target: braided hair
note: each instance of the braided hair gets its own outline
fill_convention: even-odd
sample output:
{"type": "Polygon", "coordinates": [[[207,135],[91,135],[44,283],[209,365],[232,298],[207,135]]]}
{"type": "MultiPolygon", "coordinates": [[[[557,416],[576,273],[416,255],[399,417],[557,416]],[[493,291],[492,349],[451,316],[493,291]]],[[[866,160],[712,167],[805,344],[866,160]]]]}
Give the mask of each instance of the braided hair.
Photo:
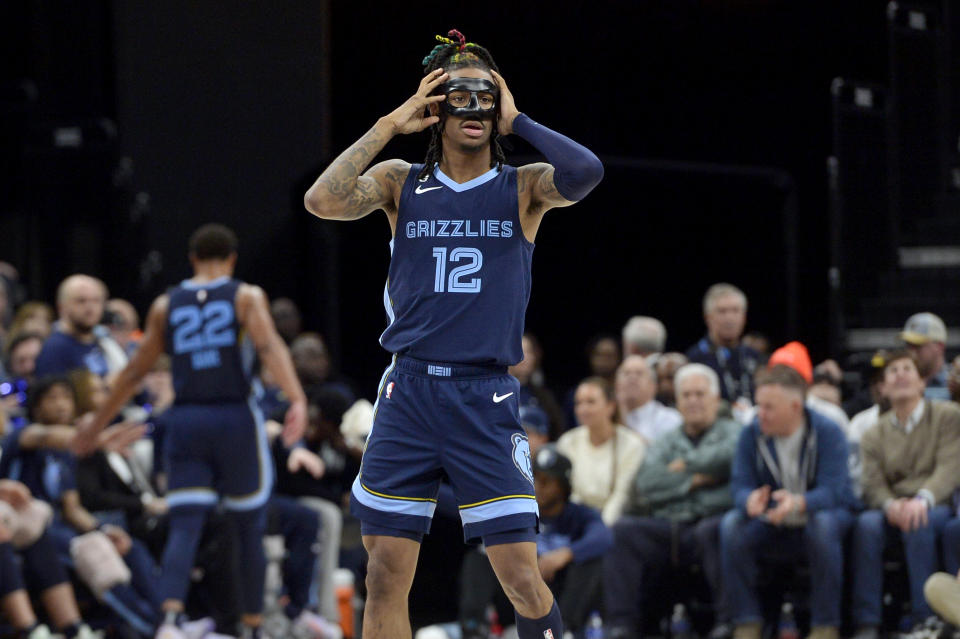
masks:
{"type": "MultiPolygon", "coordinates": [[[[435,36],[439,42],[422,61],[425,76],[441,67],[447,72],[463,68],[477,68],[488,71],[500,72],[488,49],[474,43],[466,42],[464,36],[458,31],[454,29],[448,32],[449,37],[435,36]]],[[[431,126],[431,137],[423,167],[418,175],[418,180],[425,180],[431,173],[435,164],[442,160],[442,132],[446,117],[441,109],[441,121],[431,126]]],[[[499,141],[500,136],[496,124],[499,119],[499,105],[491,138],[491,167],[502,168],[506,159],[499,141]]]]}

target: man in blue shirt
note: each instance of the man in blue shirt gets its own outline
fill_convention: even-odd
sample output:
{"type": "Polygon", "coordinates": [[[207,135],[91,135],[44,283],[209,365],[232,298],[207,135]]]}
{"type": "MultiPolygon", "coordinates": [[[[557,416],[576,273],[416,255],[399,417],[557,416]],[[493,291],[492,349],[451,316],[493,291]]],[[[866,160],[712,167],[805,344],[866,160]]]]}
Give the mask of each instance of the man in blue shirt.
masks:
{"type": "Polygon", "coordinates": [[[98,325],[103,315],[108,290],[103,282],[90,276],[77,274],[70,276],[61,283],[57,293],[59,319],[53,332],[45,343],[36,361],[35,375],[39,378],[54,375],[61,375],[76,369],[87,369],[103,377],[122,368],[127,358],[121,347],[110,337],[107,329],[98,325]]]}
{"type": "Polygon", "coordinates": [[[855,503],[847,466],[848,448],[844,434],[834,422],[805,407],[806,382],[799,372],[781,363],[756,375],[757,418],[741,432],[733,464],[731,486],[735,507],[724,518],[721,528],[723,586],[735,627],[733,639],[761,639],[763,619],[756,586],[759,558],[773,555],[788,561],[797,561],[802,547],[810,566],[811,592],[811,639],[838,639],[843,580],[843,539],[853,522],[852,508],[855,503]]]}

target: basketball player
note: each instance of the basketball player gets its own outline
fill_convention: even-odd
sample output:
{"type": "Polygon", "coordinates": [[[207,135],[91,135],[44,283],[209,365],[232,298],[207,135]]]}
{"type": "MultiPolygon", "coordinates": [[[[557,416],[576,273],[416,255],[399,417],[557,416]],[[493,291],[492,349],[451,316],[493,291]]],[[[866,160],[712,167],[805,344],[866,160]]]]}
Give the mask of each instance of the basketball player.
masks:
{"type": "Polygon", "coordinates": [[[518,418],[518,383],[505,369],[522,358],[521,339],[530,291],[533,240],[546,210],[570,205],[586,196],[603,176],[602,164],[589,150],[518,112],[512,95],[488,51],[452,30],[424,60],[425,75],[413,97],[379,121],[325,170],[305,195],[306,209],[322,218],[352,220],[382,208],[393,231],[391,266],[383,297],[390,323],[380,342],[394,357],[380,384],[373,426],[351,497],[352,512],[361,519],[364,544],[369,554],[366,611],[363,627],[364,639],[398,639],[412,636],[406,606],[422,537],[429,529],[442,473],[448,474],[457,497],[466,541],[482,540],[495,572],[516,609],[520,639],[561,638],[563,633],[559,611],[538,569],[535,540],[538,518],[527,440],[518,418]],[[424,165],[391,159],[364,170],[393,136],[429,129],[432,138],[424,165]],[[514,132],[544,153],[549,162],[514,168],[506,165],[497,138],[514,132]]]}
{"type": "Polygon", "coordinates": [[[244,636],[259,637],[263,599],[265,561],[262,544],[265,526],[264,506],[272,490],[273,468],[261,415],[250,395],[249,369],[256,354],[289,398],[291,406],[286,415],[283,439],[288,446],[299,440],[305,426],[306,400],[285,344],[275,330],[266,296],[260,288],[232,279],[237,256],[237,238],[228,227],[208,223],[191,236],[188,251],[195,275],[156,299],[147,316],[145,333],[138,350],[118,377],[104,406],[81,427],[82,439],[74,448],[85,453],[92,439],[128,401],[161,352],[170,352],[176,400],[165,416],[164,454],[169,485],[170,531],[162,562],[163,572],[159,586],[165,615],[156,637],[183,639],[183,608],[195,551],[207,514],[221,496],[228,511],[237,519],[241,558],[240,567],[244,636]]]}

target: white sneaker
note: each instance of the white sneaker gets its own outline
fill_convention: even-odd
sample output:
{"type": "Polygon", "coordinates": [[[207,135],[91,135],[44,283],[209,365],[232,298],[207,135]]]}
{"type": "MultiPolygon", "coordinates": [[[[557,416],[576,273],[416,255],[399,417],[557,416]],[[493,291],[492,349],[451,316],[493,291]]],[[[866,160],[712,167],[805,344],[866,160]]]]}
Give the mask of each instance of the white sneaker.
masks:
{"type": "Polygon", "coordinates": [[[53,635],[48,626],[44,624],[40,624],[35,628],[27,635],[27,639],[50,639],[53,635]]]}
{"type": "Polygon", "coordinates": [[[329,622],[321,616],[307,610],[303,610],[293,622],[291,628],[291,633],[298,639],[342,639],[342,631],[339,625],[329,622]]]}
{"type": "Polygon", "coordinates": [[[93,631],[86,623],[81,624],[75,637],[75,639],[103,639],[103,633],[100,631],[93,631]]]}
{"type": "Polygon", "coordinates": [[[183,633],[186,639],[202,639],[212,633],[216,625],[212,617],[205,617],[192,621],[186,621],[180,624],[179,628],[183,633]]]}
{"type": "MultiPolygon", "coordinates": [[[[155,635],[155,639],[187,639],[187,635],[181,628],[176,625],[168,623],[164,623],[159,626],[155,635]]],[[[77,639],[81,639],[79,634],[77,639]]]]}

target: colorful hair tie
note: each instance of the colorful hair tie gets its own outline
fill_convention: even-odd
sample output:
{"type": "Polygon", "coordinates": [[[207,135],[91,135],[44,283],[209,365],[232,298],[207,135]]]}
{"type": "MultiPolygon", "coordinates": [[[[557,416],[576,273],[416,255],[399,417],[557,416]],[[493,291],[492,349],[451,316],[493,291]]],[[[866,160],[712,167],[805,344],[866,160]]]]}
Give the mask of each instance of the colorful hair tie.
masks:
{"type": "MultiPolygon", "coordinates": [[[[451,37],[455,38],[459,41],[458,46],[458,52],[463,52],[466,43],[465,38],[462,33],[455,29],[451,29],[447,35],[451,37]]],[[[458,44],[452,41],[451,40],[450,44],[458,44]]]]}

